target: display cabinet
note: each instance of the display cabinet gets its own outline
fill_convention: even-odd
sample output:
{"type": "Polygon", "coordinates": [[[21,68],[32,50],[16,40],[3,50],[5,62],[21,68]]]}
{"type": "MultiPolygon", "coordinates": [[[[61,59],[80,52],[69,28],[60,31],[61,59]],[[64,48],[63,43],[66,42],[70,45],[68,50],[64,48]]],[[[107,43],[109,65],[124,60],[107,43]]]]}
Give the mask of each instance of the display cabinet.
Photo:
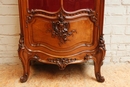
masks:
{"type": "Polygon", "coordinates": [[[37,61],[48,64],[54,64],[58,65],[61,70],[65,69],[67,65],[71,64],[84,63],[84,62],[90,60],[88,59],[93,59],[94,63],[95,76],[98,82],[102,82],[105,80],[104,79],[101,75],[101,65],[103,64],[103,60],[106,52],[105,47],[103,36],[103,26],[104,4],[104,0],[19,0],[19,4],[20,24],[21,32],[20,36],[18,53],[22,63],[23,67],[23,75],[20,79],[21,82],[26,82],[29,76],[30,70],[30,62],[34,60],[37,61]]]}

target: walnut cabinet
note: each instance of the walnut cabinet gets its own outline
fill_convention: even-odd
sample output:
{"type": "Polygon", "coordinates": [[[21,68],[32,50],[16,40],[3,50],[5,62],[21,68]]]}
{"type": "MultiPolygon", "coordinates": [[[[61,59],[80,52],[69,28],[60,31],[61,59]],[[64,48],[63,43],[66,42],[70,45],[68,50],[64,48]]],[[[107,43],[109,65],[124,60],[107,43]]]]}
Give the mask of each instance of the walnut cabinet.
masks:
{"type": "Polygon", "coordinates": [[[20,25],[21,30],[18,53],[22,63],[23,67],[23,75],[20,79],[21,82],[26,82],[29,76],[30,61],[33,60],[37,60],[37,61],[49,64],[57,64],[62,71],[67,65],[72,64],[83,63],[89,59],[93,59],[94,63],[95,76],[97,81],[99,82],[103,82],[104,80],[103,76],[101,76],[101,65],[103,64],[103,60],[106,52],[105,47],[103,36],[103,25],[104,5],[104,0],[18,0],[19,2],[20,25]]]}

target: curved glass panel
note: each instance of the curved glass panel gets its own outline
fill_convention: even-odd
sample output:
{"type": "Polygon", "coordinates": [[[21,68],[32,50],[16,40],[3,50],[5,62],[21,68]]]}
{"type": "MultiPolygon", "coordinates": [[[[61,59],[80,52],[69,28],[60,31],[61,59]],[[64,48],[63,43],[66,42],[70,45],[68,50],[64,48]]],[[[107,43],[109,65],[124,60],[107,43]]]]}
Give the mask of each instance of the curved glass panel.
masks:
{"type": "MultiPolygon", "coordinates": [[[[52,12],[54,12],[60,9],[61,5],[61,0],[28,0],[29,8],[30,9],[40,9],[52,12]]],[[[95,9],[95,0],[63,0],[63,6],[66,11],[75,11],[81,9],[87,9],[85,8],[91,9],[95,9]]]]}
{"type": "Polygon", "coordinates": [[[28,0],[29,8],[30,9],[40,9],[53,12],[59,10],[59,8],[62,6],[60,4],[62,3],[60,1],[62,0],[28,0]]]}
{"type": "Polygon", "coordinates": [[[63,0],[63,6],[66,11],[75,11],[81,9],[87,9],[85,8],[91,9],[95,9],[95,0],[63,0]]]}

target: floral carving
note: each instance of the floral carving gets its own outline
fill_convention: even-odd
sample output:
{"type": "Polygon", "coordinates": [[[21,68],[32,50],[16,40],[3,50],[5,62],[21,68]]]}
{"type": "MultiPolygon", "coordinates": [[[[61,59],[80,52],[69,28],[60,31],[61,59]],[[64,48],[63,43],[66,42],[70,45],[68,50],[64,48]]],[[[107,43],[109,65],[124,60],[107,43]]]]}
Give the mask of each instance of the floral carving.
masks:
{"type": "Polygon", "coordinates": [[[23,35],[20,35],[19,46],[18,52],[20,49],[24,49],[24,39],[23,35]]]}
{"type": "Polygon", "coordinates": [[[63,58],[57,58],[53,59],[48,59],[49,62],[53,63],[58,65],[61,70],[64,70],[67,65],[72,62],[76,61],[76,59],[63,58]]]}
{"type": "Polygon", "coordinates": [[[104,48],[102,49],[106,50],[105,46],[105,42],[102,34],[100,37],[99,47],[104,48]]]}
{"type": "Polygon", "coordinates": [[[70,35],[74,35],[72,34],[76,32],[76,30],[73,30],[69,31],[69,26],[70,28],[69,22],[63,20],[66,18],[61,14],[63,13],[59,13],[58,16],[58,21],[55,22],[55,21],[52,22],[52,26],[53,30],[50,30],[52,34],[53,37],[56,37],[57,36],[61,43],[64,43],[69,40],[68,39],[67,37],[72,36],[70,35]]]}

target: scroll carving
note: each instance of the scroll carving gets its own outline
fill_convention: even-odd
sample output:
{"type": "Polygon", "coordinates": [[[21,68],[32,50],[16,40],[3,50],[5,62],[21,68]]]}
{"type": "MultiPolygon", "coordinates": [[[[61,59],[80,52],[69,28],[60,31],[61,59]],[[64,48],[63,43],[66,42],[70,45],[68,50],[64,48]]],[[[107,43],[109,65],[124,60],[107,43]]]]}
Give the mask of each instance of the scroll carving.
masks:
{"type": "Polygon", "coordinates": [[[24,49],[24,39],[23,35],[20,35],[19,46],[18,52],[20,49],[24,49]]]}
{"type": "Polygon", "coordinates": [[[41,10],[35,9],[27,10],[28,15],[27,18],[26,22],[27,24],[30,23],[34,16],[38,16],[43,17],[50,19],[54,19],[52,20],[57,19],[57,16],[59,21],[59,22],[63,22],[61,21],[65,22],[65,18],[68,19],[72,19],[82,17],[82,16],[89,17],[91,21],[95,23],[97,20],[97,13],[91,9],[82,9],[78,11],[75,11],[71,13],[66,12],[62,7],[61,10],[57,11],[59,12],[53,13],[48,12],[41,10]],[[41,15],[36,15],[39,14],[41,15]]]}
{"type": "Polygon", "coordinates": [[[27,11],[29,15],[27,17],[26,23],[30,23],[33,18],[33,17],[35,13],[35,12],[32,8],[31,12],[30,10],[27,11]]]}
{"type": "Polygon", "coordinates": [[[53,59],[49,58],[46,60],[42,60],[38,57],[40,56],[35,55],[31,57],[33,58],[31,59],[37,60],[41,62],[47,62],[51,64],[55,64],[59,66],[60,70],[64,70],[68,64],[69,65],[71,63],[76,61],[76,58],[72,59],[73,58],[55,58],[53,59]]]}
{"type": "Polygon", "coordinates": [[[105,42],[102,34],[100,37],[99,47],[100,47],[105,50],[106,50],[105,46],[105,42]]]}
{"type": "Polygon", "coordinates": [[[56,14],[51,14],[40,10],[34,9],[30,9],[32,10],[27,10],[28,15],[27,18],[26,23],[30,23],[33,18],[36,14],[40,14],[53,17],[56,17],[56,14]]]}
{"type": "Polygon", "coordinates": [[[76,30],[73,30],[69,31],[69,26],[70,28],[69,22],[65,21],[65,17],[61,14],[63,13],[59,13],[58,16],[58,21],[54,22],[53,20],[52,25],[53,30],[50,30],[52,34],[53,37],[58,37],[58,39],[59,39],[61,43],[64,43],[69,40],[68,39],[67,37],[72,36],[74,32],[75,34],[76,30]]]}
{"type": "MultiPolygon", "coordinates": [[[[102,54],[103,52],[102,56],[103,60],[106,53],[105,42],[103,36],[103,35],[100,36],[99,49],[102,50],[102,54]]],[[[101,66],[103,63],[102,61],[102,63],[101,66]]]]}
{"type": "Polygon", "coordinates": [[[91,10],[89,10],[88,13],[91,14],[90,19],[91,21],[95,23],[97,20],[97,16],[96,18],[97,15],[95,11],[91,10]]]}
{"type": "Polygon", "coordinates": [[[48,61],[57,65],[58,65],[61,70],[64,70],[67,65],[72,62],[76,61],[76,59],[63,58],[57,58],[53,59],[48,59],[48,61]]]}

